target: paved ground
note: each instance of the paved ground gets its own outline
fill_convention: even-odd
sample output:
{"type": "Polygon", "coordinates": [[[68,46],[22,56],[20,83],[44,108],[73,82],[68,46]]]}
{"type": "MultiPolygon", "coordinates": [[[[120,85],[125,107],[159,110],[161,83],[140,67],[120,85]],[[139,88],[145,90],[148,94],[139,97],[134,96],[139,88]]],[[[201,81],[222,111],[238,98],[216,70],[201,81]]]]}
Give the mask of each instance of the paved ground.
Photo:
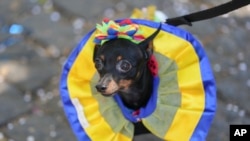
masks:
{"type": "MultiPolygon", "coordinates": [[[[104,17],[108,17],[112,19],[127,17],[131,14],[132,9],[149,5],[154,4],[170,17],[185,14],[217,5],[227,0],[221,0],[210,2],[203,0],[183,0],[167,1],[157,0],[153,2],[149,0],[142,1],[138,0],[108,0],[104,1],[90,0],[2,0],[0,2],[0,109],[0,141],[71,141],[76,140],[65,118],[61,105],[58,89],[58,83],[63,62],[82,36],[104,17]]],[[[225,141],[229,140],[229,124],[250,124],[249,94],[250,84],[250,75],[249,71],[250,59],[250,13],[250,5],[232,13],[209,20],[196,23],[191,27],[181,27],[185,28],[197,36],[201,40],[204,45],[211,62],[216,77],[218,88],[218,107],[217,114],[207,139],[209,141],[225,141]]],[[[137,140],[158,140],[146,135],[137,138],[137,140]]]]}

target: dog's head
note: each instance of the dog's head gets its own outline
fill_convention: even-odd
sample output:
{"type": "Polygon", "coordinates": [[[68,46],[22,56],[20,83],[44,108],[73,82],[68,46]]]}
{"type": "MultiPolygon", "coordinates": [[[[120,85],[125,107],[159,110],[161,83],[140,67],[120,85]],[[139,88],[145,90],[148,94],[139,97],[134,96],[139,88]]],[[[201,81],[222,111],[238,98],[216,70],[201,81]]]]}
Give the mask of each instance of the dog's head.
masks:
{"type": "Polygon", "coordinates": [[[124,92],[126,93],[132,91],[130,86],[134,84],[141,76],[143,69],[147,66],[147,62],[149,57],[153,52],[153,39],[159,32],[161,27],[160,26],[156,32],[155,32],[149,37],[143,41],[137,44],[127,39],[120,38],[112,39],[108,41],[101,45],[96,45],[94,51],[93,58],[94,64],[95,62],[95,67],[99,74],[100,78],[99,82],[95,85],[98,92],[105,96],[112,96],[118,92],[124,92]]]}

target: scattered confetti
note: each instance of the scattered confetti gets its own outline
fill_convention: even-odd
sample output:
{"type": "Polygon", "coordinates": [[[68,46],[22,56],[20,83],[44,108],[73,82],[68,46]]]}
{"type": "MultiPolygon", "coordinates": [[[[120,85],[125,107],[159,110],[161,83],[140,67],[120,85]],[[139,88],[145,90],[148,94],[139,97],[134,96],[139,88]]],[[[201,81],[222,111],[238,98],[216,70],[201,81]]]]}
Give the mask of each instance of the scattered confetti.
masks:
{"type": "Polygon", "coordinates": [[[12,34],[22,34],[24,31],[24,27],[21,25],[17,24],[14,24],[10,25],[9,29],[9,33],[12,34]]]}
{"type": "Polygon", "coordinates": [[[9,123],[8,122],[7,127],[9,130],[13,130],[14,129],[14,125],[11,123],[9,123]]]}
{"type": "Polygon", "coordinates": [[[50,55],[54,58],[56,58],[60,56],[61,54],[60,50],[58,49],[59,48],[53,45],[51,45],[48,47],[48,51],[50,55]]]}
{"type": "Polygon", "coordinates": [[[30,93],[26,93],[23,98],[25,102],[31,102],[32,98],[30,93]]]}
{"type": "Polygon", "coordinates": [[[35,141],[35,137],[30,135],[30,136],[27,137],[26,141],[35,141]]]}
{"type": "Polygon", "coordinates": [[[55,138],[57,136],[57,132],[55,131],[50,131],[50,137],[55,138]]]}
{"type": "Polygon", "coordinates": [[[42,10],[41,6],[37,5],[33,7],[31,11],[32,14],[35,15],[39,15],[42,11],[42,10]]]}
{"type": "Polygon", "coordinates": [[[244,117],[245,115],[245,110],[244,109],[240,109],[239,106],[229,103],[229,105],[228,103],[226,107],[227,111],[231,112],[231,111],[237,114],[238,114],[239,117],[244,117]]]}
{"type": "Polygon", "coordinates": [[[58,22],[61,18],[61,17],[60,13],[55,11],[56,12],[52,12],[50,16],[51,21],[56,22],[58,22]]]}
{"type": "Polygon", "coordinates": [[[40,98],[45,96],[45,90],[43,89],[38,89],[37,92],[37,94],[40,98]]]}
{"type": "Polygon", "coordinates": [[[244,72],[247,71],[247,64],[245,62],[241,62],[238,66],[239,70],[244,71],[244,72]]]}
{"type": "Polygon", "coordinates": [[[52,92],[47,92],[46,95],[47,99],[49,100],[53,99],[54,95],[52,92]]]}
{"type": "Polygon", "coordinates": [[[74,20],[72,24],[75,30],[82,30],[82,29],[85,24],[85,20],[81,18],[78,18],[74,20]]]}
{"type": "Polygon", "coordinates": [[[234,112],[238,112],[239,108],[237,105],[233,105],[232,110],[234,112]]]}
{"type": "Polygon", "coordinates": [[[214,68],[213,66],[215,72],[220,72],[221,70],[221,65],[219,64],[214,64],[214,68]]]}
{"type": "Polygon", "coordinates": [[[22,125],[26,124],[26,119],[24,118],[20,118],[18,122],[19,122],[20,125],[22,125]]]}
{"type": "Polygon", "coordinates": [[[239,116],[242,117],[246,116],[245,115],[245,110],[240,110],[239,112],[239,116]]]}
{"type": "Polygon", "coordinates": [[[80,35],[82,39],[82,36],[83,28],[85,24],[85,20],[81,18],[79,18],[75,19],[72,23],[73,29],[74,29],[74,33],[80,35]]]}

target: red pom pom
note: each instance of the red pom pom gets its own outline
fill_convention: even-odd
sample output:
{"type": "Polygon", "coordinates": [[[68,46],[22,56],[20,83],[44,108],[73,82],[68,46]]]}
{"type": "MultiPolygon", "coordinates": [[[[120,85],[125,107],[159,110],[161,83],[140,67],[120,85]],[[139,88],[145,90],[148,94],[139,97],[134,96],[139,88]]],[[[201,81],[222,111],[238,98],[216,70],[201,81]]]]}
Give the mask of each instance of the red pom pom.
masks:
{"type": "Polygon", "coordinates": [[[129,19],[125,19],[123,20],[118,24],[123,25],[127,25],[132,24],[132,21],[129,19]]]}
{"type": "Polygon", "coordinates": [[[105,18],[104,17],[103,22],[107,23],[111,20],[109,18],[105,18]]]}
{"type": "Polygon", "coordinates": [[[156,59],[154,55],[151,55],[148,62],[148,67],[151,72],[153,76],[157,76],[158,74],[158,64],[156,59]]]}

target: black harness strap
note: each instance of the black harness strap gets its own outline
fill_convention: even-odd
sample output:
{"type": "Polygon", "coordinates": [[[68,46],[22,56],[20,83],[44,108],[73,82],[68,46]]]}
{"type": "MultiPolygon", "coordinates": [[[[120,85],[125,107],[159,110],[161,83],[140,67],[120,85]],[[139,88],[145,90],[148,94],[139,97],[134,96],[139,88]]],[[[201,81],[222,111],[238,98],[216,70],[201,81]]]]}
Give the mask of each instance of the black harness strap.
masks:
{"type": "Polygon", "coordinates": [[[177,26],[185,24],[191,26],[192,26],[192,22],[194,22],[208,19],[221,15],[225,14],[229,12],[237,9],[247,5],[250,4],[250,0],[233,0],[231,1],[226,3],[209,9],[197,12],[182,16],[174,18],[167,19],[166,22],[168,24],[172,25],[177,26]]]}

